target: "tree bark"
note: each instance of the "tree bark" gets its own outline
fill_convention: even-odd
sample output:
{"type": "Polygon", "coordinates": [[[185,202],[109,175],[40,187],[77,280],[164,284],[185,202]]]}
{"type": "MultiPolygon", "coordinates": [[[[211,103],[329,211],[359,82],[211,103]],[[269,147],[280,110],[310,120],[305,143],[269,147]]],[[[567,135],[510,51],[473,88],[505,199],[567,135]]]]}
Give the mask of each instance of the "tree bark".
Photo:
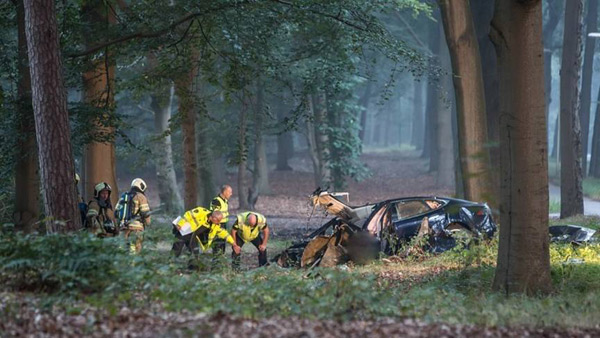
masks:
{"type": "MultiPolygon", "coordinates": [[[[277,161],[276,170],[281,171],[289,171],[293,168],[288,164],[289,159],[293,157],[294,147],[293,141],[292,132],[288,130],[282,130],[277,136],[277,161]]],[[[277,106],[277,116],[280,126],[284,124],[285,119],[288,115],[286,105],[284,104],[285,100],[280,100],[277,106]]]]}
{"type": "Polygon", "coordinates": [[[181,196],[178,188],[172,153],[172,145],[169,119],[171,119],[174,90],[172,83],[171,85],[157,87],[151,97],[151,105],[154,116],[155,131],[157,138],[155,153],[155,163],[157,178],[158,191],[163,211],[168,214],[176,214],[180,212],[183,205],[181,196]]]}
{"type": "Polygon", "coordinates": [[[579,79],[581,72],[582,28],[582,18],[583,4],[582,0],[570,0],[566,3],[565,14],[565,24],[563,42],[563,52],[561,68],[560,115],[561,197],[561,219],[583,213],[582,173],[581,158],[581,131],[579,115],[579,79]]]}
{"type": "MultiPolygon", "coordinates": [[[[552,101],[552,61],[553,53],[556,48],[553,42],[553,34],[562,16],[564,4],[564,1],[547,1],[548,9],[548,20],[544,23],[543,30],[543,38],[545,61],[545,77],[546,99],[546,117],[549,122],[549,111],[550,105],[552,101]]],[[[558,122],[560,114],[557,114],[553,137],[551,157],[556,158],[558,155],[558,122]]]]}
{"type": "Polygon", "coordinates": [[[246,176],[248,151],[247,146],[247,116],[249,104],[245,93],[243,93],[239,118],[238,141],[238,150],[237,154],[238,162],[238,188],[239,210],[251,210],[248,201],[249,194],[248,189],[248,185],[246,176]]]}
{"type": "Polygon", "coordinates": [[[589,0],[588,5],[586,21],[586,34],[585,51],[583,63],[582,86],[580,97],[580,109],[579,111],[580,117],[582,149],[582,174],[584,178],[587,174],[587,163],[590,116],[592,81],[595,44],[596,39],[588,36],[589,33],[597,31],[598,11],[598,0],[589,0]]]}
{"type": "MultiPolygon", "coordinates": [[[[439,45],[437,49],[440,61],[440,67],[444,73],[440,79],[440,91],[436,98],[436,127],[434,128],[437,132],[435,139],[438,143],[436,147],[439,150],[431,156],[436,156],[438,165],[436,177],[436,183],[443,187],[450,187],[454,185],[455,181],[455,168],[454,164],[455,158],[454,139],[452,121],[454,111],[451,107],[455,104],[452,96],[453,92],[452,69],[448,48],[444,39],[438,39],[439,45]]],[[[440,36],[444,36],[444,29],[440,24],[439,29],[440,36]]]]}
{"type": "MultiPolygon", "coordinates": [[[[83,75],[84,93],[84,101],[97,109],[97,115],[92,119],[94,141],[84,146],[83,172],[83,196],[86,202],[93,198],[94,186],[100,182],[108,182],[112,188],[111,198],[112,206],[116,205],[119,196],[116,175],[116,160],[114,140],[115,131],[112,122],[114,113],[115,63],[106,48],[100,56],[90,61],[83,75]]],[[[107,24],[114,24],[115,18],[111,11],[107,11],[105,3],[88,3],[83,6],[83,17],[88,26],[107,24]]],[[[90,34],[87,44],[91,46],[94,42],[93,38],[90,34]]]]}
{"type": "Polygon", "coordinates": [[[423,116],[423,107],[422,96],[423,90],[421,82],[414,78],[413,79],[414,90],[413,111],[413,116],[411,138],[411,143],[415,148],[417,150],[422,150],[423,148],[424,135],[423,116]]]}
{"type": "Polygon", "coordinates": [[[548,213],[547,138],[544,99],[544,68],[543,48],[541,39],[542,27],[541,0],[534,0],[526,2],[514,0],[497,0],[495,12],[492,22],[491,38],[495,45],[498,58],[500,109],[501,190],[500,213],[500,240],[496,272],[493,285],[494,289],[507,293],[527,293],[532,294],[549,292],[551,288],[548,229],[548,213]]]}
{"type": "Polygon", "coordinates": [[[599,116],[600,108],[600,88],[599,86],[596,103],[597,102],[594,124],[593,135],[592,140],[590,166],[589,175],[596,178],[600,178],[600,114],[599,116]]]}
{"type": "Polygon", "coordinates": [[[312,96],[313,102],[313,106],[315,117],[315,129],[317,150],[317,154],[319,158],[320,168],[320,186],[323,187],[329,185],[332,181],[332,173],[329,165],[329,161],[331,154],[329,146],[329,137],[327,133],[327,128],[328,124],[327,117],[328,106],[327,108],[326,94],[322,93],[317,94],[312,96]]]}
{"type": "Polygon", "coordinates": [[[361,108],[360,113],[360,125],[359,136],[360,140],[364,143],[364,138],[367,126],[367,120],[368,116],[370,99],[372,95],[373,80],[367,78],[367,84],[363,95],[359,103],[361,108]]]}
{"type": "Polygon", "coordinates": [[[468,200],[494,202],[493,189],[489,165],[489,152],[486,147],[487,141],[487,126],[486,109],[480,56],[468,0],[439,0],[445,33],[451,59],[458,117],[459,149],[465,196],[468,200]]]}
{"type": "Polygon", "coordinates": [[[259,194],[269,194],[271,193],[268,176],[268,164],[266,152],[266,147],[264,134],[265,124],[265,113],[264,90],[264,83],[257,81],[257,91],[255,111],[255,128],[254,161],[253,190],[259,194]]]}
{"type": "Polygon", "coordinates": [[[75,231],[81,228],[80,214],[77,205],[77,194],[74,182],[74,164],[70,139],[70,132],[67,108],[66,93],[63,80],[55,9],[53,0],[24,0],[26,36],[28,49],[30,72],[32,84],[32,99],[35,118],[36,137],[37,141],[41,182],[45,213],[47,218],[46,229],[47,233],[75,231]]]}
{"type": "Polygon", "coordinates": [[[38,169],[38,158],[34,114],[32,105],[31,82],[25,30],[25,17],[23,1],[18,1],[16,5],[17,9],[18,44],[18,66],[17,101],[16,111],[17,115],[18,144],[19,150],[17,154],[15,172],[15,205],[14,220],[16,229],[28,233],[34,230],[34,224],[39,218],[40,195],[38,169]]]}
{"type": "MultiPolygon", "coordinates": [[[[197,146],[198,168],[198,179],[200,183],[198,189],[198,197],[200,205],[209,205],[214,197],[217,190],[217,186],[215,182],[216,171],[214,170],[215,164],[213,160],[214,155],[213,150],[214,145],[209,135],[209,128],[211,125],[206,111],[199,110],[197,116],[197,123],[196,136],[197,146]]],[[[200,106],[205,107],[202,103],[200,106]]]]}
{"type": "MultiPolygon", "coordinates": [[[[425,114],[425,120],[424,133],[426,136],[424,142],[424,150],[421,156],[423,158],[429,158],[429,172],[434,172],[438,170],[439,163],[437,153],[439,153],[437,137],[438,137],[437,124],[437,117],[439,112],[438,105],[441,85],[435,83],[439,80],[432,70],[428,77],[427,92],[427,99],[425,114]]],[[[436,65],[435,58],[437,56],[437,65],[440,65],[441,53],[440,45],[446,41],[439,38],[441,30],[440,25],[430,25],[429,32],[429,45],[434,55],[430,60],[430,64],[436,65]]],[[[439,17],[439,12],[436,16],[439,17]]]]}
{"type": "Polygon", "coordinates": [[[195,64],[195,56],[189,59],[191,64],[189,72],[174,79],[175,87],[175,92],[179,100],[179,113],[181,117],[183,141],[184,201],[184,206],[185,210],[190,210],[197,207],[198,169],[196,147],[196,118],[193,87],[194,80],[197,74],[197,67],[195,64]]]}

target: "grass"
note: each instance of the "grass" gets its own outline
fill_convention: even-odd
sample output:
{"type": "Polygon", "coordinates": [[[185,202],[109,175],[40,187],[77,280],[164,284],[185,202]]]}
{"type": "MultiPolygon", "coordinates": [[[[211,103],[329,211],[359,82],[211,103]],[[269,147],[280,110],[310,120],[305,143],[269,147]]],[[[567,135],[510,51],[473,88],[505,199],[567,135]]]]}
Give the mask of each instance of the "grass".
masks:
{"type": "MultiPolygon", "coordinates": [[[[4,234],[0,238],[2,258],[0,268],[0,282],[21,277],[22,270],[10,268],[22,264],[23,256],[43,274],[56,276],[53,282],[67,281],[72,284],[69,288],[47,289],[33,289],[27,292],[47,308],[58,307],[69,313],[77,313],[79,308],[96,307],[116,314],[124,306],[131,308],[158,306],[166,311],[216,314],[220,312],[250,318],[260,318],[276,316],[342,320],[415,317],[430,322],[495,326],[596,326],[600,311],[600,246],[551,245],[550,252],[555,293],[545,296],[506,296],[491,290],[494,275],[497,246],[497,240],[484,244],[471,246],[469,250],[455,250],[436,256],[415,257],[411,259],[384,259],[365,266],[342,266],[337,268],[308,270],[283,269],[276,266],[234,272],[226,260],[216,267],[211,257],[202,255],[199,272],[187,270],[188,258],[173,259],[169,254],[171,235],[169,229],[155,227],[148,230],[143,253],[132,257],[114,241],[99,240],[83,236],[73,236],[50,240],[46,237],[27,241],[4,234]],[[60,266],[66,271],[48,271],[63,255],[70,255],[73,264],[60,266]],[[111,271],[89,275],[95,270],[78,267],[77,260],[111,271]],[[21,251],[21,263],[10,259],[9,241],[21,251]],[[98,278],[92,284],[96,288],[88,290],[79,287],[81,278],[98,278]],[[34,265],[38,255],[35,248],[48,253],[41,265],[34,265]],[[97,261],[92,259],[102,252],[97,261]],[[107,264],[106,257],[113,257],[107,264]]],[[[565,220],[577,224],[598,228],[599,218],[579,218],[565,220]]],[[[272,239],[269,246],[271,257],[287,245],[287,241],[272,239]]],[[[15,308],[19,305],[0,307],[0,320],[11,320],[12,315],[2,309],[15,308]]],[[[244,245],[244,251],[254,263],[255,248],[244,245]]],[[[16,292],[8,284],[0,283],[6,292],[16,292]]]]}
{"type": "Polygon", "coordinates": [[[551,198],[550,200],[549,198],[549,213],[559,213],[560,211],[560,200],[551,198]]]}

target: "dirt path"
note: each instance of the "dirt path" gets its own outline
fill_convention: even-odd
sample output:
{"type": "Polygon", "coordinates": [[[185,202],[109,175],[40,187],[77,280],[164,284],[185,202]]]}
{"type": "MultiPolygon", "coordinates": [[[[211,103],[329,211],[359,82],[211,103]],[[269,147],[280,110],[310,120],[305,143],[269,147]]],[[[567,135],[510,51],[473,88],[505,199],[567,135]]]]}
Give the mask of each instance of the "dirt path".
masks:
{"type": "MultiPolygon", "coordinates": [[[[586,197],[584,197],[584,215],[600,215],[600,201],[596,201],[586,197]]],[[[550,184],[549,187],[550,201],[560,201],[561,195],[560,187],[552,184],[550,184]]],[[[561,215],[558,213],[554,213],[550,215],[552,216],[558,217],[561,215]]]]}

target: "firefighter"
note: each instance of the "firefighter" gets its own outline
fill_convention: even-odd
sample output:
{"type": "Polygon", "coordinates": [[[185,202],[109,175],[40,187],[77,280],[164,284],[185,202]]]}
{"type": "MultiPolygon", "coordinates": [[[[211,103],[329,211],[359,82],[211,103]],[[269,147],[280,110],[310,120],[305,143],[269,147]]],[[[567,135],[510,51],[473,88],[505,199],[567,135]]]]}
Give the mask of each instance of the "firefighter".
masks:
{"type": "MultiPolygon", "coordinates": [[[[267,264],[267,244],[269,236],[269,229],[264,215],[254,212],[246,212],[237,215],[237,219],[232,229],[232,236],[239,247],[242,247],[246,242],[250,242],[258,249],[258,254],[259,266],[263,266],[267,264]]],[[[239,267],[240,259],[240,253],[234,252],[232,254],[234,267],[239,267]]]]}
{"type": "Polygon", "coordinates": [[[148,199],[146,198],[145,193],[147,186],[144,180],[140,178],[135,178],[131,184],[130,194],[132,195],[131,202],[131,218],[124,223],[124,235],[127,245],[132,253],[139,253],[142,248],[143,237],[145,228],[151,223],[150,211],[148,199]]]}
{"type": "Polygon", "coordinates": [[[112,237],[118,235],[118,231],[114,218],[113,207],[110,200],[110,196],[112,191],[111,186],[105,182],[100,182],[94,186],[94,199],[89,202],[87,206],[87,210],[85,226],[90,231],[100,237],[112,237]]]}
{"type": "Polygon", "coordinates": [[[183,217],[179,217],[173,221],[173,233],[177,240],[172,246],[172,250],[176,257],[180,256],[185,246],[194,255],[198,255],[198,245],[204,253],[211,247],[216,237],[222,239],[232,245],[233,251],[239,254],[240,248],[234,241],[231,235],[224,229],[220,225],[224,214],[217,210],[213,211],[201,207],[197,207],[184,213],[183,217]]]}
{"type": "MultiPolygon", "coordinates": [[[[223,215],[220,225],[223,229],[227,230],[227,226],[229,213],[229,206],[228,202],[231,197],[233,192],[231,186],[227,185],[223,185],[220,190],[220,193],[212,200],[210,208],[211,211],[216,210],[220,211],[223,215]]],[[[220,254],[225,254],[225,241],[221,239],[216,239],[213,244],[213,253],[220,254]]]]}

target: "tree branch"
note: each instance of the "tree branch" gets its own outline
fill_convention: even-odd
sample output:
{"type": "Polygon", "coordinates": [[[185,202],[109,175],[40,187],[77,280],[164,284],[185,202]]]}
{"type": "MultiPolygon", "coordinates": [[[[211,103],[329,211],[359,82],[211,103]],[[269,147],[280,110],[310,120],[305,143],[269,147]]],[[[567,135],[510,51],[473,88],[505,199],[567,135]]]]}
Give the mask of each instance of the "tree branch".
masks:
{"type": "Polygon", "coordinates": [[[291,7],[296,8],[301,10],[305,10],[315,14],[330,18],[353,28],[357,29],[361,31],[368,31],[367,27],[362,27],[350,21],[346,20],[341,17],[341,13],[334,15],[326,13],[313,9],[304,9],[292,3],[282,0],[271,0],[271,1],[291,7]]]}

